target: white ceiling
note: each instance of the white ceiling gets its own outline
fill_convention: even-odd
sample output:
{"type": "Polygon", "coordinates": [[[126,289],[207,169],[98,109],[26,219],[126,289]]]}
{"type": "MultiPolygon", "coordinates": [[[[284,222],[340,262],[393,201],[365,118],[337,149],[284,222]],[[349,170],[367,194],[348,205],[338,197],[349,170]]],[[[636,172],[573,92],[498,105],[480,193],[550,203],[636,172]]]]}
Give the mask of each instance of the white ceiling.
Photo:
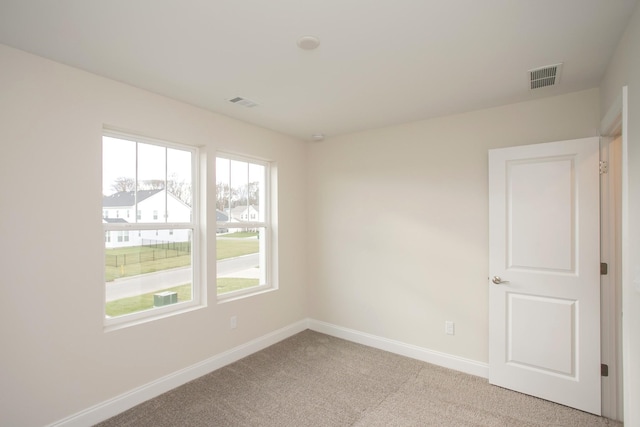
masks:
{"type": "Polygon", "coordinates": [[[235,0],[0,0],[0,42],[5,44],[223,114],[307,140],[317,131],[330,136],[361,130],[597,87],[637,0],[235,0]],[[564,62],[560,85],[529,92],[527,69],[564,62]],[[298,48],[295,41],[302,35],[315,35],[322,41],[318,49],[309,52],[298,48]],[[226,101],[240,95],[260,104],[249,109],[226,101]]]}

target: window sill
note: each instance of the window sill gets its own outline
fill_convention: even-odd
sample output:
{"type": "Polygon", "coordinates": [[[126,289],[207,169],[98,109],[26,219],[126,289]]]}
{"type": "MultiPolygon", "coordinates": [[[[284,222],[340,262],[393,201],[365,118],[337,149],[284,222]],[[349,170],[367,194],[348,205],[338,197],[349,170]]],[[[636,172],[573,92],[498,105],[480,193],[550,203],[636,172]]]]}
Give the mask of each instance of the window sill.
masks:
{"type": "Polygon", "coordinates": [[[206,308],[206,304],[190,304],[185,302],[185,306],[178,308],[171,307],[171,309],[161,308],[163,309],[153,309],[128,315],[121,316],[114,318],[105,318],[104,331],[105,333],[143,324],[174,316],[201,309],[206,308]]]}
{"type": "Polygon", "coordinates": [[[217,300],[218,304],[221,304],[251,297],[258,295],[269,293],[277,290],[278,288],[274,286],[263,285],[261,286],[249,289],[231,292],[221,295],[217,295],[217,300]]]}

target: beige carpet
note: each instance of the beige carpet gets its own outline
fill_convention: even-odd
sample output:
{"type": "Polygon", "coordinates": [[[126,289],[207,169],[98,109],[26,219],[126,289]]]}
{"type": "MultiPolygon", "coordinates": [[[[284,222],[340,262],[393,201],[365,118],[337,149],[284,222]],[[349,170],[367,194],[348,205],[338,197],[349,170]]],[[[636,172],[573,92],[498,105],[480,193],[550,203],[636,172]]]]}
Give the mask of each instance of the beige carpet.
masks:
{"type": "Polygon", "coordinates": [[[310,331],[305,331],[279,343],[137,406],[102,423],[100,427],[121,426],[151,427],[172,426],[458,426],[622,426],[622,424],[563,406],[490,385],[483,379],[310,331]]]}

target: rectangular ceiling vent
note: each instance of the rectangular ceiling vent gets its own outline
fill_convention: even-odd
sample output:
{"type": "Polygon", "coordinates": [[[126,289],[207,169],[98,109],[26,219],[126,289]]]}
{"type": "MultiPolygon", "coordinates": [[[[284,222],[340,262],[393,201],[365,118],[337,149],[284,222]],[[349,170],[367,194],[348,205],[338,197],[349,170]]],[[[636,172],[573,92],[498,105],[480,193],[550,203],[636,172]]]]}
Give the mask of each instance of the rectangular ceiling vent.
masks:
{"type": "Polygon", "coordinates": [[[246,107],[247,108],[252,108],[258,105],[257,103],[246,98],[241,97],[237,96],[228,100],[229,102],[246,107]]]}
{"type": "Polygon", "coordinates": [[[556,64],[529,70],[530,82],[530,90],[533,90],[556,85],[559,83],[561,70],[562,68],[562,63],[558,63],[560,64],[556,64]]]}

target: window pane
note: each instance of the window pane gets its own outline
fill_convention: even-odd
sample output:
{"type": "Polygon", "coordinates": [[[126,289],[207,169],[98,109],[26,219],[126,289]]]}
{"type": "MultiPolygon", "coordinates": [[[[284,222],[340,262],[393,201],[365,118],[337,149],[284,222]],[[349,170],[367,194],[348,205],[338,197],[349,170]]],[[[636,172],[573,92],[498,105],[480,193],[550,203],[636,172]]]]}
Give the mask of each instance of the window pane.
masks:
{"type": "Polygon", "coordinates": [[[151,309],[162,306],[192,300],[192,229],[158,230],[135,230],[117,230],[105,231],[105,261],[106,313],[109,318],[151,309]]]}
{"type": "Polygon", "coordinates": [[[190,222],[192,215],[192,153],[187,151],[167,148],[167,187],[168,191],[167,204],[168,209],[167,218],[167,222],[190,222]]]}
{"type": "Polygon", "coordinates": [[[246,162],[231,160],[230,169],[231,212],[230,213],[231,220],[244,221],[249,221],[248,214],[248,200],[249,164],[246,162]]]}
{"type": "Polygon", "coordinates": [[[265,222],[264,204],[261,199],[265,193],[265,168],[263,165],[253,164],[249,164],[249,206],[253,216],[255,217],[250,218],[251,221],[265,222]]]}
{"type": "Polygon", "coordinates": [[[160,146],[142,143],[138,143],[138,153],[137,200],[138,206],[143,212],[142,222],[166,222],[166,194],[164,190],[166,185],[166,148],[160,146]],[[153,211],[154,215],[151,217],[145,217],[144,212],[153,211]]]}
{"type": "Polygon", "coordinates": [[[216,160],[216,199],[217,221],[220,222],[224,222],[229,221],[230,195],[230,160],[218,157],[216,160]]]}
{"type": "Polygon", "coordinates": [[[217,157],[216,162],[217,218],[217,294],[222,295],[269,284],[267,280],[267,258],[268,224],[263,224],[266,220],[266,179],[267,167],[263,164],[217,157]]]}
{"type": "Polygon", "coordinates": [[[135,190],[135,155],[136,143],[132,141],[109,137],[103,137],[103,195],[107,196],[122,191],[131,191],[135,190]]]}
{"type": "Polygon", "coordinates": [[[256,229],[229,229],[230,233],[226,236],[218,236],[216,241],[217,253],[217,291],[218,295],[266,284],[266,269],[264,244],[266,237],[264,228],[256,229]]]}

